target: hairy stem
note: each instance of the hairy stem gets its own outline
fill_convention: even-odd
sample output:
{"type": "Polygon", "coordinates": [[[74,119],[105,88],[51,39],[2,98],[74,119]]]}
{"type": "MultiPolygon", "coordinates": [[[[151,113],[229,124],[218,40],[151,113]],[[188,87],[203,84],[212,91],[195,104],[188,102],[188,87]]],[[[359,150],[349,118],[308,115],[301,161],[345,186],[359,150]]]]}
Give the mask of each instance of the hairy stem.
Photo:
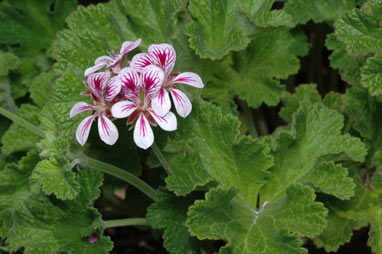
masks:
{"type": "Polygon", "coordinates": [[[170,174],[168,167],[168,163],[166,159],[158,147],[155,143],[153,143],[152,148],[153,151],[155,155],[161,164],[163,168],[164,168],[168,175],[170,174]]]}
{"type": "Polygon", "coordinates": [[[18,124],[28,129],[34,133],[35,134],[41,137],[44,137],[44,132],[41,130],[36,126],[32,124],[20,117],[3,108],[4,107],[0,107],[0,114],[11,120],[17,124],[18,124]]]}
{"type": "Polygon", "coordinates": [[[130,226],[135,226],[150,225],[147,219],[145,218],[130,218],[126,219],[120,219],[104,221],[105,222],[103,222],[105,230],[107,228],[117,227],[130,226]]]}
{"type": "MultiPolygon", "coordinates": [[[[155,195],[156,191],[144,181],[132,174],[127,171],[121,169],[117,167],[101,161],[85,156],[80,157],[73,154],[69,154],[70,159],[75,160],[77,159],[81,165],[97,169],[105,173],[112,175],[125,181],[139,189],[149,197],[155,201],[155,195]]],[[[25,120],[18,116],[8,111],[1,107],[0,108],[0,114],[8,118],[14,122],[28,129],[37,135],[44,137],[44,132],[34,125],[25,120]]]]}

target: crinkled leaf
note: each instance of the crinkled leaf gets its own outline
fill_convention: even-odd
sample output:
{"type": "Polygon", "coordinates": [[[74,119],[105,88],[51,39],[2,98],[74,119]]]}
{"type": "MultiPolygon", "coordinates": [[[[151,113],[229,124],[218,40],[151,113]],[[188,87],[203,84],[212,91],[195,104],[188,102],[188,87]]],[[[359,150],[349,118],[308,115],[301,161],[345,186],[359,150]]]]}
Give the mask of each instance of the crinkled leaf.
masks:
{"type": "MultiPolygon", "coordinates": [[[[8,155],[15,152],[22,152],[30,150],[36,147],[36,143],[40,141],[40,137],[24,127],[19,125],[20,124],[13,123],[7,131],[3,134],[1,141],[3,145],[2,148],[2,153],[8,155]]],[[[35,106],[28,104],[24,104],[17,110],[16,114],[29,122],[37,126],[40,124],[38,119],[39,113],[39,109],[35,106]]]]}
{"type": "Polygon", "coordinates": [[[355,185],[352,178],[348,177],[348,170],[341,165],[330,162],[324,162],[316,167],[306,176],[305,181],[310,183],[321,191],[325,193],[330,194],[340,199],[349,199],[354,195],[354,191],[355,185]]]}
{"type": "Polygon", "coordinates": [[[166,178],[167,187],[174,192],[179,195],[186,195],[197,187],[209,183],[210,178],[207,172],[203,167],[203,164],[200,159],[198,154],[189,152],[185,154],[179,154],[173,157],[169,165],[169,170],[171,174],[166,178]]]}
{"type": "Polygon", "coordinates": [[[344,110],[355,122],[353,126],[356,130],[360,132],[361,136],[364,137],[364,141],[370,146],[369,155],[373,159],[374,156],[378,155],[378,151],[381,151],[382,139],[382,135],[380,126],[382,122],[382,101],[375,97],[370,96],[367,90],[360,87],[353,87],[348,89],[346,94],[344,98],[345,102],[345,106],[344,110]]]}
{"type": "Polygon", "coordinates": [[[269,170],[272,172],[265,186],[260,193],[263,202],[284,194],[286,189],[291,185],[299,181],[304,180],[305,176],[313,169],[322,156],[346,154],[351,159],[357,161],[363,161],[366,155],[366,148],[359,138],[353,137],[348,134],[342,135],[341,131],[344,125],[344,117],[336,111],[327,108],[318,104],[313,105],[307,104],[302,104],[294,117],[291,133],[285,132],[280,132],[275,138],[273,146],[273,154],[275,158],[275,165],[269,170]]]}
{"type": "Polygon", "coordinates": [[[177,197],[163,190],[157,191],[156,202],[149,207],[146,216],[151,225],[154,229],[164,229],[164,247],[172,254],[192,254],[197,253],[196,249],[195,240],[190,234],[186,226],[187,212],[189,207],[194,201],[189,197],[185,198],[177,197]]]}
{"type": "MultiPolygon", "coordinates": [[[[193,106],[193,110],[190,116],[179,124],[179,130],[175,133],[175,137],[168,142],[166,149],[168,151],[184,152],[186,150],[199,155],[202,166],[209,176],[216,180],[223,185],[234,186],[238,189],[246,202],[252,207],[256,206],[258,192],[264,183],[267,175],[267,169],[273,165],[273,158],[269,154],[269,148],[265,145],[256,140],[246,137],[238,138],[238,128],[239,124],[238,119],[230,115],[223,116],[218,108],[208,103],[200,101],[194,101],[193,106]]],[[[198,182],[202,181],[207,182],[208,178],[202,179],[198,178],[198,182]]],[[[174,175],[182,171],[173,171],[174,175]]],[[[195,188],[195,182],[191,185],[195,188]]]]}
{"type": "Polygon", "coordinates": [[[300,185],[296,185],[291,187],[282,199],[271,202],[261,211],[256,211],[247,206],[240,198],[235,191],[229,188],[220,187],[212,190],[206,195],[206,199],[202,201],[196,201],[194,205],[189,209],[188,215],[187,224],[192,234],[201,239],[223,239],[229,242],[219,253],[270,253],[274,254],[297,253],[307,253],[306,249],[301,247],[302,241],[291,232],[301,236],[307,236],[311,237],[320,233],[325,225],[326,210],[321,203],[314,202],[315,195],[311,188],[300,185]]]}
{"type": "Polygon", "coordinates": [[[14,54],[13,53],[0,51],[0,77],[7,76],[9,71],[13,70],[17,68],[20,62],[19,63],[19,58],[14,54]]]}
{"type": "Polygon", "coordinates": [[[3,170],[0,171],[0,237],[5,238],[9,229],[11,228],[12,224],[12,212],[17,205],[21,203],[28,198],[31,194],[29,186],[29,178],[35,165],[39,161],[39,157],[37,152],[33,151],[34,152],[30,152],[17,163],[11,163],[6,165],[3,170]]]}
{"type": "Polygon", "coordinates": [[[237,20],[237,6],[236,1],[224,0],[191,0],[188,7],[192,15],[195,20],[190,22],[187,26],[187,32],[190,37],[190,46],[195,50],[197,54],[204,58],[216,59],[220,59],[231,51],[235,51],[243,49],[248,45],[249,41],[244,32],[238,25],[237,20]]]}
{"type": "Polygon", "coordinates": [[[74,199],[78,195],[80,188],[76,178],[76,174],[68,167],[66,159],[62,158],[57,158],[51,157],[51,158],[41,161],[37,164],[30,178],[31,182],[31,188],[36,192],[41,188],[43,192],[47,195],[54,194],[58,198],[64,200],[70,199],[74,199]]]}
{"type": "Polygon", "coordinates": [[[349,242],[353,233],[353,229],[357,229],[364,225],[364,223],[362,220],[356,221],[358,220],[350,220],[343,217],[339,216],[335,213],[330,211],[327,218],[328,221],[327,226],[322,233],[318,236],[314,238],[315,245],[319,248],[324,248],[328,252],[336,252],[340,246],[347,242],[349,242]]]}
{"type": "Polygon", "coordinates": [[[34,102],[34,103],[40,107],[43,107],[49,100],[51,96],[54,84],[54,73],[52,72],[45,72],[34,78],[32,84],[31,82],[30,91],[30,96],[34,102]]]}
{"type": "Polygon", "coordinates": [[[14,225],[10,231],[7,242],[10,250],[14,251],[24,246],[26,254],[43,254],[63,252],[70,254],[82,253],[97,254],[105,254],[112,249],[112,244],[108,237],[103,236],[100,230],[101,226],[101,218],[99,213],[92,206],[95,200],[100,194],[99,188],[102,183],[102,174],[95,170],[85,169],[80,172],[79,179],[81,189],[80,193],[75,200],[69,201],[64,201],[49,199],[44,196],[32,196],[27,200],[16,208],[13,214],[14,225]],[[96,243],[90,245],[88,238],[94,230],[98,232],[99,237],[96,243]]]}
{"type": "Polygon", "coordinates": [[[382,73],[381,75],[382,69],[382,54],[380,53],[379,53],[374,56],[367,59],[366,65],[361,69],[361,82],[364,87],[368,88],[372,96],[373,95],[382,95],[382,73]]]}
{"type": "Polygon", "coordinates": [[[249,106],[256,108],[260,106],[263,102],[270,106],[278,105],[282,93],[286,88],[280,84],[279,79],[286,79],[289,75],[297,73],[300,67],[298,56],[304,56],[308,51],[308,47],[305,36],[301,34],[294,35],[286,28],[279,28],[260,33],[251,43],[248,48],[244,51],[237,53],[232,67],[239,72],[231,82],[232,92],[247,102],[249,106]]]}

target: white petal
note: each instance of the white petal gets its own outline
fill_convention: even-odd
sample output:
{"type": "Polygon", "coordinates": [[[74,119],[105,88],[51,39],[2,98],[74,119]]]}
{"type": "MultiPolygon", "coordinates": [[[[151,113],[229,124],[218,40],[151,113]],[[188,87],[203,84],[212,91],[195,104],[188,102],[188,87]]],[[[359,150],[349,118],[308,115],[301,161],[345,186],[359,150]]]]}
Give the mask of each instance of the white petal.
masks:
{"type": "Polygon", "coordinates": [[[93,121],[95,117],[95,115],[91,115],[83,120],[79,125],[76,131],[76,138],[79,143],[83,146],[86,142],[88,138],[91,126],[93,121]]]}
{"type": "Polygon", "coordinates": [[[127,67],[122,69],[118,75],[118,79],[120,80],[122,88],[123,93],[125,96],[127,98],[134,101],[139,98],[140,86],[140,80],[139,75],[133,68],[127,67]]]}
{"type": "Polygon", "coordinates": [[[101,56],[97,58],[94,63],[96,64],[96,65],[100,63],[104,63],[107,64],[113,60],[114,59],[109,56],[101,56]]]}
{"type": "Polygon", "coordinates": [[[153,143],[154,141],[154,135],[149,123],[145,116],[141,113],[136,123],[134,130],[134,140],[138,147],[145,149],[149,148],[153,143]]]}
{"type": "Polygon", "coordinates": [[[102,98],[103,91],[107,84],[110,78],[111,74],[109,71],[105,71],[107,72],[101,72],[92,74],[89,76],[88,76],[86,84],[93,94],[100,99],[102,98]]]}
{"type": "Polygon", "coordinates": [[[171,79],[170,84],[179,83],[187,84],[188,85],[199,88],[203,88],[204,86],[204,85],[199,75],[196,74],[191,72],[183,72],[185,73],[181,73],[175,77],[171,79]]]}
{"type": "Polygon", "coordinates": [[[121,101],[116,103],[112,106],[111,110],[113,117],[118,118],[124,118],[130,116],[137,108],[137,107],[133,102],[127,101],[121,101]]]}
{"type": "Polygon", "coordinates": [[[167,90],[162,88],[156,96],[152,99],[151,104],[153,109],[159,116],[163,116],[167,114],[170,111],[171,107],[171,102],[168,91],[167,90]]]}
{"type": "Polygon", "coordinates": [[[145,102],[150,102],[153,97],[157,95],[157,94],[161,88],[164,80],[164,72],[159,68],[153,65],[149,65],[144,68],[141,73],[141,78],[142,86],[145,97],[145,102]]]}
{"type": "Polygon", "coordinates": [[[171,45],[164,43],[162,44],[153,44],[149,46],[148,51],[148,52],[157,65],[158,65],[164,70],[166,74],[169,74],[172,70],[175,64],[176,58],[176,53],[174,49],[171,45]]]}
{"type": "Polygon", "coordinates": [[[158,124],[163,130],[169,131],[173,131],[177,129],[177,120],[175,114],[170,111],[164,116],[160,116],[153,111],[155,110],[148,110],[151,115],[158,124]]]}
{"type": "Polygon", "coordinates": [[[145,53],[138,53],[140,54],[136,54],[131,61],[130,66],[132,68],[138,72],[140,72],[144,69],[143,68],[149,65],[154,64],[154,62],[151,58],[149,54],[145,53]]]}
{"type": "Polygon", "coordinates": [[[129,41],[127,41],[123,42],[122,46],[120,50],[120,55],[122,55],[126,54],[131,51],[138,47],[141,42],[141,39],[140,38],[133,42],[129,41]]]}
{"type": "Polygon", "coordinates": [[[93,66],[86,69],[84,73],[85,78],[86,77],[99,70],[107,65],[107,63],[106,63],[103,62],[99,63],[93,66]]]}
{"type": "Polygon", "coordinates": [[[175,107],[178,114],[184,118],[188,116],[192,109],[192,105],[190,101],[186,95],[181,91],[177,89],[172,89],[170,90],[175,107]]]}
{"type": "Polygon", "coordinates": [[[92,110],[93,108],[94,107],[84,102],[79,102],[75,104],[72,108],[70,112],[70,118],[71,118],[80,113],[87,110],[92,110]]]}
{"type": "Polygon", "coordinates": [[[110,102],[119,94],[121,90],[121,86],[122,86],[119,78],[115,76],[110,79],[106,85],[105,90],[104,98],[106,102],[110,102]]]}
{"type": "Polygon", "coordinates": [[[111,145],[113,145],[117,140],[119,135],[116,127],[112,122],[111,120],[101,114],[98,119],[98,129],[101,140],[103,140],[106,144],[111,145]]]}

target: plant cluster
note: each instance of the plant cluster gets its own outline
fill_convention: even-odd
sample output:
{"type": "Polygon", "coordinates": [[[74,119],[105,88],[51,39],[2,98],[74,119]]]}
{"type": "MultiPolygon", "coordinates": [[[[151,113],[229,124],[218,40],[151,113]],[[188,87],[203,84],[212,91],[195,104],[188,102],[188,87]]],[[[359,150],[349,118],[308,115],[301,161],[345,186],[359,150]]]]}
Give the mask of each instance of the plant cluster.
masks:
{"type": "Polygon", "coordinates": [[[114,0],[84,7],[73,0],[4,0],[0,5],[0,115],[1,152],[0,157],[0,253],[47,253],[87,254],[125,253],[119,245],[117,227],[137,227],[134,232],[143,232],[145,239],[122,239],[136,245],[135,253],[160,253],[148,243],[158,241],[158,231],[163,233],[163,246],[169,254],[223,253],[241,254],[245,253],[300,254],[308,253],[307,240],[327,252],[336,251],[351,239],[354,230],[369,226],[368,244],[371,253],[382,253],[382,0],[114,0]],[[308,68],[310,77],[318,76],[317,84],[299,82],[299,77],[308,68]],[[325,50],[329,51],[327,74],[320,66],[325,50]],[[97,118],[98,132],[90,127],[97,118]],[[324,75],[331,77],[328,83],[321,81],[324,75]],[[320,35],[325,45],[317,44],[320,35]],[[307,59],[309,67],[300,64],[307,59]],[[329,32],[315,31],[323,27],[329,32]]]}

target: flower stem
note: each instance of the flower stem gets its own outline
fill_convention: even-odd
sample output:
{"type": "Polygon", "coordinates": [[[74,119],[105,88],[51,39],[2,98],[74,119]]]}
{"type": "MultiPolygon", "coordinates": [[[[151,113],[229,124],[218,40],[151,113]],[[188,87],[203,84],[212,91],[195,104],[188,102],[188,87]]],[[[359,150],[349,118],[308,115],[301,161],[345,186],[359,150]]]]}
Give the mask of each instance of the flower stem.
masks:
{"type": "MultiPolygon", "coordinates": [[[[86,156],[84,157],[77,156],[73,154],[69,154],[70,159],[74,160],[78,159],[81,165],[97,169],[105,173],[112,175],[125,181],[139,189],[149,197],[155,201],[156,190],[154,189],[145,182],[139,178],[132,174],[115,166],[109,164],[86,156]]],[[[8,111],[1,107],[0,108],[0,114],[8,118],[14,122],[28,129],[39,136],[44,137],[44,132],[34,125],[25,120],[18,116],[8,111]]]]}
{"type": "Polygon", "coordinates": [[[103,162],[87,156],[84,157],[86,158],[80,158],[76,157],[71,159],[79,159],[81,165],[93,168],[100,170],[100,171],[116,177],[125,181],[139,189],[141,191],[149,197],[154,200],[155,200],[155,198],[156,190],[139,178],[132,174],[128,172],[110,164],[103,162]]]}
{"type": "Polygon", "coordinates": [[[164,168],[168,175],[170,175],[170,172],[168,168],[168,163],[166,159],[158,147],[155,143],[153,143],[152,148],[153,151],[155,155],[160,162],[163,168],[164,168]]]}
{"type": "Polygon", "coordinates": [[[150,225],[147,219],[145,218],[130,218],[126,219],[120,219],[104,221],[103,224],[105,229],[108,228],[116,227],[131,226],[135,226],[150,225]]]}
{"type": "Polygon", "coordinates": [[[10,112],[2,107],[0,107],[0,114],[11,120],[17,124],[18,124],[28,129],[34,133],[35,134],[41,137],[44,137],[44,132],[41,130],[36,126],[32,124],[20,117],[10,112]]]}

